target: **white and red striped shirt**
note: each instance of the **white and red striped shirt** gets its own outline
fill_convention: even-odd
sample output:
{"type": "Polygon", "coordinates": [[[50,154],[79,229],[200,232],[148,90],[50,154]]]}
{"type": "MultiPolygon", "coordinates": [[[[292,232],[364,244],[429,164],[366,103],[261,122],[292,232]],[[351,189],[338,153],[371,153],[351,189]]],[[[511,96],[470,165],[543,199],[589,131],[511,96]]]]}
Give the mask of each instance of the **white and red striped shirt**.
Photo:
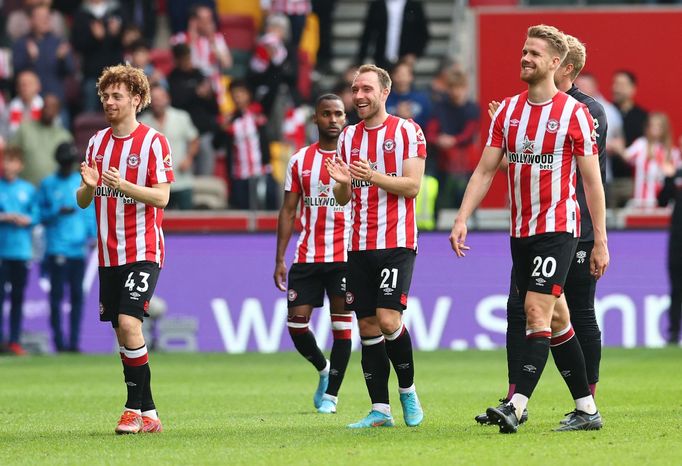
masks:
{"type": "MultiPolygon", "coordinates": [[[[415,220],[415,199],[389,193],[368,182],[352,179],[352,230],[349,251],[384,249],[402,247],[417,250],[417,228],[415,220]]],[[[403,160],[415,157],[426,158],[426,143],[421,127],[412,121],[389,115],[382,125],[374,128],[366,128],[364,121],[344,129],[339,138],[337,154],[348,164],[355,160],[362,159],[368,160],[374,170],[392,176],[403,176],[403,160]]]]}
{"type": "Polygon", "coordinates": [[[232,157],[231,178],[241,180],[264,174],[264,170],[262,162],[262,154],[259,127],[265,124],[267,119],[262,115],[249,110],[234,119],[230,125],[228,130],[232,137],[232,157]]]}
{"type": "Polygon", "coordinates": [[[104,267],[117,266],[140,261],[153,261],[162,266],[164,258],[164,239],[162,229],[163,210],[134,200],[111,188],[102,183],[101,174],[111,167],[117,167],[121,178],[138,185],[149,187],[156,184],[172,182],[174,178],[170,148],[164,135],[141,123],[128,137],[114,137],[111,127],[101,130],[90,139],[86,154],[86,162],[89,166],[94,156],[100,176],[95,192],[95,207],[98,230],[98,245],[99,265],[104,267]]]}
{"type": "Polygon", "coordinates": [[[511,237],[526,237],[549,232],[570,232],[576,237],[580,237],[580,212],[576,197],[576,163],[574,156],[597,155],[597,150],[593,121],[586,106],[564,93],[559,91],[549,102],[542,104],[531,104],[527,98],[527,90],[518,95],[504,100],[493,117],[486,145],[505,149],[509,161],[508,178],[511,222],[510,231],[511,237]]]}
{"type": "Polygon", "coordinates": [[[667,160],[675,166],[679,165],[680,157],[679,149],[673,148],[669,151],[661,144],[656,143],[651,146],[645,137],[640,137],[633,142],[626,150],[625,157],[634,168],[634,195],[632,200],[635,206],[644,207],[653,207],[657,206],[657,195],[662,188],[665,176],[663,172],[663,166],[667,160]]]}
{"type": "Polygon", "coordinates": [[[23,121],[29,119],[35,121],[40,119],[42,109],[44,104],[43,99],[40,95],[36,95],[31,101],[30,108],[17,96],[11,100],[8,107],[9,117],[9,131],[11,135],[16,132],[23,121]]]}
{"type": "Polygon", "coordinates": [[[345,262],[347,258],[348,241],[350,221],[350,203],[343,207],[337,203],[333,193],[334,180],[330,176],[325,166],[325,160],[335,158],[336,151],[321,151],[318,142],[297,151],[291,158],[288,164],[285,181],[285,191],[300,193],[301,198],[300,207],[300,218],[302,229],[298,240],[294,259],[294,263],[316,263],[345,262]]]}

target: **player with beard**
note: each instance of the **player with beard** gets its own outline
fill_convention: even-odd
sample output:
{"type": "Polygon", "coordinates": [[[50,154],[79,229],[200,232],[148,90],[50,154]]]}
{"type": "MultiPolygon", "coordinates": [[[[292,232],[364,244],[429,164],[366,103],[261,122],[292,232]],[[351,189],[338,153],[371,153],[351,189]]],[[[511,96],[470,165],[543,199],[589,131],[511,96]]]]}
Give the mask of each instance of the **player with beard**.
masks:
{"type": "Polygon", "coordinates": [[[324,94],[317,99],[313,120],[319,131],[319,141],[301,149],[292,156],[287,167],[285,185],[285,197],[278,217],[277,245],[274,278],[276,287],[282,291],[287,291],[288,305],[288,330],[296,349],[306,359],[312,363],[319,373],[318,386],[313,398],[314,404],[319,413],[328,414],[335,413],[338,400],[338,393],[351,353],[351,337],[352,315],[345,308],[346,265],[350,216],[349,206],[340,206],[334,199],[332,189],[335,183],[328,173],[325,162],[335,157],[338,138],[345,124],[345,112],[341,98],[333,94],[324,94]],[[331,323],[334,340],[329,362],[325,357],[308,327],[313,308],[322,306],[325,290],[330,300],[331,323]],[[293,231],[299,203],[302,229],[298,240],[293,264],[287,278],[287,269],[284,256],[293,231]]]}
{"type": "Polygon", "coordinates": [[[80,168],[82,181],[77,193],[77,203],[82,208],[86,208],[94,199],[97,225],[100,295],[100,320],[110,322],[116,333],[123,365],[127,396],[123,413],[115,430],[117,434],[134,434],[140,432],[160,432],[162,428],[152,396],[148,354],[142,328],[164,259],[164,239],[161,227],[164,207],[169,203],[170,183],[174,181],[170,148],[164,135],[137,121],[136,114],[150,104],[150,87],[144,72],[129,65],[107,67],[98,78],[97,89],[110,127],[97,132],[89,141],[85,159],[80,168]]]}
{"type": "MultiPolygon", "coordinates": [[[[513,394],[509,402],[501,406],[488,408],[486,412],[491,421],[499,426],[502,433],[513,433],[517,431],[520,419],[544,369],[549,354],[550,344],[562,344],[574,339],[563,288],[580,236],[580,210],[576,197],[576,165],[580,171],[594,231],[594,245],[590,257],[590,273],[597,279],[603,275],[609,262],[605,224],[605,202],[596,144],[593,121],[585,105],[557,89],[553,77],[568,53],[568,44],[564,35],[552,26],[540,25],[529,28],[522,52],[520,78],[529,85],[527,91],[504,100],[495,113],[484,152],[467,188],[463,202],[450,235],[451,246],[458,257],[463,257],[469,248],[465,243],[467,232],[466,222],[487,192],[505,151],[509,162],[508,174],[511,214],[510,243],[516,285],[526,315],[526,337],[521,359],[521,371],[513,394]]],[[[589,388],[580,346],[575,343],[568,358],[574,363],[571,390],[577,406],[571,430],[601,429],[601,418],[589,388]]]]}
{"type": "MultiPolygon", "coordinates": [[[[571,328],[567,332],[574,331],[584,359],[591,394],[595,396],[601,357],[601,333],[596,318],[594,304],[596,285],[596,280],[590,272],[588,258],[593,247],[594,237],[591,220],[579,171],[576,185],[578,201],[581,213],[581,234],[576,254],[572,261],[565,283],[565,296],[570,312],[571,328]]],[[[603,106],[590,96],[582,92],[574,83],[585,65],[586,53],[584,45],[576,38],[565,34],[569,47],[568,54],[555,74],[554,79],[556,87],[587,106],[596,130],[597,143],[602,182],[605,178],[606,158],[607,120],[603,106]]],[[[501,400],[504,405],[513,395],[521,367],[520,362],[522,355],[525,337],[525,313],[512,276],[507,307],[507,355],[509,386],[507,396],[501,400]]],[[[571,379],[575,377],[571,367],[572,361],[565,356],[574,354],[571,346],[577,345],[575,338],[550,342],[551,351],[557,367],[569,386],[571,388],[571,379]],[[563,340],[563,344],[555,342],[563,340]]],[[[490,424],[487,414],[483,413],[475,417],[476,421],[482,424],[490,424]]],[[[575,410],[562,423],[566,424],[565,430],[571,430],[575,410]]],[[[492,118],[500,104],[494,101],[490,104],[489,112],[492,118]]],[[[527,418],[527,410],[519,420],[522,424],[527,418]]]]}
{"type": "Polygon", "coordinates": [[[394,425],[389,402],[388,383],[391,362],[396,373],[405,424],[415,427],[422,422],[424,414],[414,386],[414,365],[411,338],[402,320],[402,312],[406,309],[417,245],[417,228],[415,218],[415,198],[418,194],[425,166],[426,145],[422,130],[415,122],[387,114],[386,101],[391,89],[391,79],[386,71],[374,65],[363,65],[357,71],[352,85],[353,101],[362,122],[345,128],[339,139],[336,159],[326,161],[330,176],[337,181],[333,189],[336,200],[343,205],[350,203],[352,211],[352,227],[348,257],[346,308],[356,312],[362,344],[362,368],[372,405],[370,413],[358,422],[350,424],[349,428],[389,427],[394,425]]]}

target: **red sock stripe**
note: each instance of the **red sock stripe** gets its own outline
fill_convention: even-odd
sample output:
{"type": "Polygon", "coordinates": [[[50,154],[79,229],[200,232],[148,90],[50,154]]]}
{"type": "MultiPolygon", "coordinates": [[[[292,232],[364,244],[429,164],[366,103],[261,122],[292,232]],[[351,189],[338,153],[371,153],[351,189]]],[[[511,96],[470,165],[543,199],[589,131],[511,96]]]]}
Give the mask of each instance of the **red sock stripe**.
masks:
{"type": "Polygon", "coordinates": [[[551,338],[550,342],[550,346],[558,346],[564,343],[565,343],[575,336],[575,334],[574,330],[571,325],[568,331],[561,335],[551,338]]]}
{"type": "Polygon", "coordinates": [[[141,366],[148,363],[148,355],[146,352],[145,354],[139,357],[135,358],[128,358],[127,356],[123,355],[123,364],[130,367],[136,367],[141,366]]]}
{"type": "Polygon", "coordinates": [[[538,339],[545,338],[550,339],[551,337],[551,331],[547,330],[549,331],[539,331],[531,333],[526,335],[526,339],[538,339]]]}
{"type": "Polygon", "coordinates": [[[288,330],[290,335],[300,335],[304,334],[308,332],[308,328],[309,318],[305,316],[295,315],[288,318],[287,324],[288,330]]]}
{"type": "Polygon", "coordinates": [[[333,335],[334,340],[350,340],[351,338],[351,330],[349,329],[347,330],[334,330],[332,331],[333,335]]]}

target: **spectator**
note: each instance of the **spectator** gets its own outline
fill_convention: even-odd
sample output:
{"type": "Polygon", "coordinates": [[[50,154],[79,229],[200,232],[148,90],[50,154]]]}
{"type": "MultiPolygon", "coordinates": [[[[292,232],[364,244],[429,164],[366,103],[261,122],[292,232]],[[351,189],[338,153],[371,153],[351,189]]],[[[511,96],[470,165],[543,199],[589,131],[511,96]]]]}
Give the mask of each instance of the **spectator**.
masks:
{"type": "Polygon", "coordinates": [[[222,79],[223,73],[232,68],[232,56],[223,36],[220,32],[216,31],[216,25],[213,10],[208,6],[199,4],[191,7],[187,30],[177,34],[171,38],[171,45],[185,43],[189,46],[193,65],[201,71],[204,75],[210,79],[218,104],[221,105],[226,97],[224,84],[222,79]]]}
{"type": "Polygon", "coordinates": [[[422,2],[418,0],[375,0],[370,3],[368,13],[366,17],[357,58],[357,63],[363,63],[369,51],[373,50],[373,62],[386,70],[403,58],[413,65],[417,58],[423,55],[429,40],[429,34],[427,20],[422,6],[422,2]]]}
{"type": "Polygon", "coordinates": [[[150,111],[146,111],[139,117],[139,121],[166,135],[171,148],[174,168],[175,182],[171,184],[170,198],[166,208],[173,209],[189,209],[193,207],[192,198],[193,176],[192,172],[193,161],[199,150],[199,134],[196,128],[192,123],[190,116],[186,111],[174,108],[170,104],[170,97],[165,88],[157,84],[151,87],[151,104],[150,111]]]}
{"type": "Polygon", "coordinates": [[[257,41],[254,53],[250,61],[249,81],[255,89],[255,98],[261,105],[265,114],[270,115],[280,88],[280,84],[284,83],[288,85],[292,95],[297,95],[295,82],[287,62],[288,52],[285,45],[289,30],[289,23],[285,15],[273,14],[267,17],[264,34],[257,41]]]}
{"type": "MultiPolygon", "coordinates": [[[[623,122],[623,128],[625,143],[625,147],[631,146],[636,139],[642,137],[648,112],[635,104],[636,86],[636,76],[630,71],[622,70],[615,73],[613,77],[612,92],[613,102],[620,112],[623,122]]],[[[615,207],[622,207],[632,196],[633,192],[632,167],[626,163],[622,157],[611,157],[610,164],[612,177],[610,189],[610,204],[615,207]]]]}
{"type": "Polygon", "coordinates": [[[387,111],[391,114],[407,119],[412,119],[423,128],[427,125],[430,116],[431,106],[429,98],[426,93],[414,89],[414,76],[412,67],[407,61],[401,61],[396,64],[391,73],[392,83],[391,91],[386,102],[387,111]]]}
{"type": "MultiPolygon", "coordinates": [[[[15,147],[8,147],[3,157],[3,177],[0,181],[0,309],[4,309],[5,292],[7,283],[11,284],[10,331],[7,349],[16,355],[26,355],[20,343],[23,315],[24,294],[32,255],[32,228],[37,224],[39,215],[37,202],[35,201],[36,191],[33,185],[18,177],[23,168],[21,151],[15,147]]],[[[0,344],[4,342],[3,335],[3,316],[0,312],[0,344]]]]}
{"type": "Polygon", "coordinates": [[[23,178],[37,187],[44,178],[56,171],[57,165],[53,155],[56,149],[61,143],[72,141],[72,134],[64,128],[58,120],[58,116],[60,112],[60,102],[57,96],[48,93],[44,99],[44,105],[40,113],[40,119],[36,121],[29,120],[21,124],[12,141],[13,144],[20,148],[23,154],[24,168],[22,174],[23,178]]]}
{"type": "Polygon", "coordinates": [[[448,91],[449,99],[434,104],[433,116],[427,128],[427,140],[431,141],[436,150],[437,177],[439,184],[438,197],[436,203],[436,215],[442,208],[459,208],[470,176],[469,155],[478,133],[480,120],[480,110],[477,104],[469,100],[468,78],[462,73],[456,72],[450,74],[448,82],[448,91]]]}
{"type": "Polygon", "coordinates": [[[131,44],[127,51],[128,57],[125,59],[133,66],[143,70],[149,81],[150,85],[158,84],[167,89],[168,85],[166,78],[161,71],[157,70],[151,61],[150,56],[150,49],[147,43],[143,39],[139,39],[131,44]]]}
{"type": "Polygon", "coordinates": [[[208,7],[215,16],[216,5],[214,0],[172,0],[172,8],[168,8],[168,13],[171,29],[171,34],[174,35],[187,30],[189,15],[192,8],[197,5],[202,5],[208,7]]]}
{"type": "Polygon", "coordinates": [[[663,186],[665,176],[664,167],[668,165],[677,166],[681,160],[679,150],[672,145],[672,133],[667,115],[657,112],[649,114],[644,136],[637,139],[624,151],[623,157],[634,169],[634,195],[629,204],[638,207],[653,207],[657,205],[657,196],[663,186]]]}
{"type": "Polygon", "coordinates": [[[277,195],[278,189],[271,174],[269,144],[266,134],[265,127],[267,120],[263,114],[260,105],[253,102],[251,92],[245,81],[235,80],[230,84],[230,92],[236,107],[236,111],[228,120],[225,133],[228,158],[228,178],[230,190],[230,203],[233,208],[254,210],[264,208],[274,211],[277,207],[277,195]],[[259,194],[264,191],[264,198],[259,194]]]}
{"type": "Polygon", "coordinates": [[[193,67],[189,48],[187,44],[179,44],[173,47],[175,66],[168,76],[168,80],[171,103],[173,107],[187,111],[191,117],[192,122],[199,132],[199,151],[194,160],[194,171],[195,175],[211,176],[215,174],[216,155],[213,146],[214,135],[218,130],[217,118],[220,112],[210,82],[198,69],[193,67]]]}
{"type": "Polygon", "coordinates": [[[19,39],[12,46],[14,71],[18,72],[30,70],[36,73],[40,78],[42,92],[56,95],[62,102],[65,96],[64,85],[64,78],[75,73],[74,61],[69,43],[57,35],[51,30],[50,13],[48,6],[39,4],[33,7],[30,14],[31,27],[30,32],[19,39]]]}
{"type": "Polygon", "coordinates": [[[122,33],[123,25],[121,12],[116,3],[108,0],[85,0],[83,4],[74,17],[71,40],[74,47],[81,55],[82,86],[83,106],[85,111],[95,112],[101,110],[101,105],[96,88],[97,79],[103,68],[121,63],[123,59],[122,33]]]}
{"type": "Polygon", "coordinates": [[[457,72],[462,73],[463,71],[461,66],[453,57],[445,57],[440,62],[436,73],[433,77],[430,84],[430,97],[432,104],[442,101],[450,99],[449,94],[449,83],[451,74],[457,72]]]}
{"type": "Polygon", "coordinates": [[[81,182],[80,174],[74,170],[74,165],[80,158],[78,151],[72,143],[67,142],[58,145],[54,156],[58,166],[57,172],[45,178],[41,184],[39,192],[40,218],[45,227],[46,247],[45,267],[50,280],[50,319],[55,349],[59,352],[79,352],[79,346],[83,298],[83,284],[87,246],[95,241],[96,230],[94,206],[84,209],[78,208],[75,194],[81,182]],[[62,332],[61,318],[62,302],[65,284],[68,284],[70,295],[69,336],[67,344],[62,332]]]}
{"type": "Polygon", "coordinates": [[[127,0],[120,3],[124,21],[127,25],[136,27],[142,32],[144,40],[149,44],[152,44],[156,37],[157,3],[155,0],[127,0]]]}
{"type": "Polygon", "coordinates": [[[303,33],[305,27],[307,15],[312,11],[311,0],[261,0],[261,7],[265,16],[267,17],[273,14],[283,15],[288,18],[290,27],[290,42],[289,52],[293,55],[297,53],[303,33]]]}
{"type": "Polygon", "coordinates": [[[38,6],[45,6],[48,10],[48,14],[49,30],[53,32],[56,36],[61,38],[65,37],[66,26],[63,15],[57,11],[51,10],[52,0],[24,0],[22,8],[18,8],[10,12],[7,16],[6,29],[6,34],[12,43],[30,33],[32,26],[31,11],[38,6]]]}
{"type": "Polygon", "coordinates": [[[37,74],[29,69],[21,72],[17,74],[16,83],[17,95],[10,102],[8,112],[9,123],[8,130],[9,136],[12,137],[19,127],[24,121],[39,120],[43,106],[43,99],[40,95],[41,88],[41,84],[37,74]]]}
{"type": "Polygon", "coordinates": [[[9,114],[7,105],[4,97],[0,91],[0,154],[3,150],[9,137],[9,114]]]}

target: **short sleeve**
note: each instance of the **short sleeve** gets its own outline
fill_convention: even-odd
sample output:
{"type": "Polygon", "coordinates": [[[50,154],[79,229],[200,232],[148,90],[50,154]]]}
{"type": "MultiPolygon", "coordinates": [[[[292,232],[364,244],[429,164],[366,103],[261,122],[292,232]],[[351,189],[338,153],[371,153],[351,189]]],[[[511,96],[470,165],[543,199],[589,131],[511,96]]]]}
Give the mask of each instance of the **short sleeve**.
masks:
{"type": "Polygon", "coordinates": [[[597,135],[593,120],[594,121],[587,108],[584,104],[578,104],[573,115],[573,120],[569,125],[573,148],[573,154],[576,156],[585,156],[598,155],[597,142],[596,143],[597,135]]]}
{"type": "Polygon", "coordinates": [[[504,132],[504,125],[505,113],[508,106],[508,100],[505,100],[498,108],[493,117],[489,128],[488,139],[487,138],[486,146],[498,148],[505,148],[506,144],[506,140],[504,132]]]}
{"type": "Polygon", "coordinates": [[[347,151],[346,143],[348,132],[350,127],[346,127],[341,133],[338,139],[337,146],[336,156],[347,164],[350,162],[346,156],[347,151]]]}
{"type": "Polygon", "coordinates": [[[288,192],[295,192],[299,193],[303,191],[300,182],[300,178],[298,166],[298,158],[295,153],[288,162],[285,178],[285,185],[284,190],[288,192]]]}
{"type": "Polygon", "coordinates": [[[148,167],[148,179],[150,187],[157,184],[174,182],[174,176],[172,162],[171,149],[165,136],[159,132],[153,139],[150,149],[148,167]]]}
{"type": "Polygon", "coordinates": [[[422,129],[418,124],[411,120],[409,120],[403,125],[407,138],[407,147],[406,158],[412,158],[417,157],[422,158],[426,158],[427,153],[426,148],[426,140],[422,129]]]}

